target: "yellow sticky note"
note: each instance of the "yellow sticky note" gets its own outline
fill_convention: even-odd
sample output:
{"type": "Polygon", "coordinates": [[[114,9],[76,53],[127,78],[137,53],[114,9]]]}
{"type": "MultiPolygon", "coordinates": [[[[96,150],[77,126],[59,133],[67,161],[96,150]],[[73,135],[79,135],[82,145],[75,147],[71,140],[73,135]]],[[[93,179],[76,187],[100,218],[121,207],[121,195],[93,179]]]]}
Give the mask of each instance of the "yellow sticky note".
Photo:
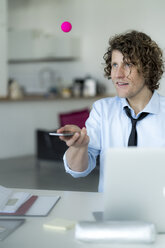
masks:
{"type": "Polygon", "coordinates": [[[66,230],[74,228],[74,227],[76,223],[75,221],[65,219],[61,219],[55,218],[57,219],[54,219],[44,224],[43,227],[47,229],[61,231],[66,231],[66,230]]]}

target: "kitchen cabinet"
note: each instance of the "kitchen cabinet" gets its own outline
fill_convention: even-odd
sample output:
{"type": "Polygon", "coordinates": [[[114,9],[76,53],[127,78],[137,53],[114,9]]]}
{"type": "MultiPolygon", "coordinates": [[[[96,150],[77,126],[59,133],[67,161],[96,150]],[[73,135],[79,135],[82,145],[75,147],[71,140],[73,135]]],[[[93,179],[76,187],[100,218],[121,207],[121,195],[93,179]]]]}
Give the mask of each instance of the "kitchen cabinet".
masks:
{"type": "Polygon", "coordinates": [[[38,30],[12,30],[8,32],[8,40],[9,38],[8,47],[8,58],[9,62],[28,62],[39,61],[43,60],[44,61],[67,60],[71,60],[78,59],[80,55],[81,43],[79,37],[63,36],[56,36],[52,34],[48,34],[38,30]]]}

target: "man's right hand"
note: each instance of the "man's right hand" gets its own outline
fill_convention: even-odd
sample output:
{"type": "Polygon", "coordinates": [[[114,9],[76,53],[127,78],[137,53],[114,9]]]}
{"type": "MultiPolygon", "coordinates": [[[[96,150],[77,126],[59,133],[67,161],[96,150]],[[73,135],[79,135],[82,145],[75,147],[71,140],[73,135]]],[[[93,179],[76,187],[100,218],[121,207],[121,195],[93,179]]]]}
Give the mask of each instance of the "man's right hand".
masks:
{"type": "Polygon", "coordinates": [[[62,127],[57,130],[58,133],[61,133],[65,131],[71,132],[75,132],[75,134],[74,135],[70,137],[71,136],[66,137],[68,136],[60,136],[60,139],[64,141],[65,143],[66,141],[67,146],[72,147],[70,146],[78,148],[79,146],[79,148],[85,146],[87,146],[89,142],[89,135],[88,137],[86,129],[84,126],[81,130],[78,126],[74,125],[66,125],[62,127]]]}

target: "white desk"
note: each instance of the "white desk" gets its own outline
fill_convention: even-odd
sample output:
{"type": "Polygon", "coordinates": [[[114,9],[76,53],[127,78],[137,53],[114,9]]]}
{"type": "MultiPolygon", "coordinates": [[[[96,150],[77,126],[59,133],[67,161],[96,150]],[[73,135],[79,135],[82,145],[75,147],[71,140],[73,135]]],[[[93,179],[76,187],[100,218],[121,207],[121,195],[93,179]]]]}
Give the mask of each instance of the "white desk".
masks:
{"type": "Polygon", "coordinates": [[[103,248],[127,248],[165,248],[165,235],[158,235],[156,243],[152,245],[129,245],[97,244],[93,244],[85,243],[77,241],[74,237],[74,229],[64,232],[60,232],[49,230],[44,229],[43,226],[44,223],[54,218],[64,218],[73,220],[77,221],[82,220],[94,220],[92,213],[94,211],[102,211],[103,207],[102,203],[103,195],[100,193],[76,192],[66,191],[59,191],[37,190],[23,190],[39,195],[60,195],[61,198],[57,204],[50,213],[47,217],[26,217],[26,220],[24,224],[7,237],[4,241],[0,241],[0,247],[3,248],[47,248],[45,247],[52,248],[103,248]]]}

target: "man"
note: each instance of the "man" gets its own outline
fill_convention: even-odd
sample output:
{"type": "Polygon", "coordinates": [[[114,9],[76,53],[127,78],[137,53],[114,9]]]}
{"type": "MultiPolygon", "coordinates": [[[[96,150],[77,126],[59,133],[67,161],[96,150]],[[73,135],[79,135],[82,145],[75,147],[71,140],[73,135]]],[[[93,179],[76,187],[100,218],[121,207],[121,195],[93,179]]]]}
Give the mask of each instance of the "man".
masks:
{"type": "Polygon", "coordinates": [[[156,91],[159,86],[159,81],[163,73],[164,68],[161,50],[155,42],[147,35],[141,32],[134,31],[115,36],[109,42],[109,48],[104,56],[106,67],[104,68],[106,77],[111,78],[116,89],[117,97],[101,99],[95,102],[92,109],[89,117],[86,123],[86,128],[81,129],[73,125],[67,125],[59,129],[58,132],[69,131],[77,132],[70,138],[61,137],[69,147],[64,156],[64,162],[66,171],[75,177],[86,176],[95,168],[96,162],[96,157],[100,154],[100,168],[99,191],[103,191],[104,169],[104,154],[108,147],[125,147],[129,146],[152,147],[165,147],[165,97],[160,96],[156,91]]]}

